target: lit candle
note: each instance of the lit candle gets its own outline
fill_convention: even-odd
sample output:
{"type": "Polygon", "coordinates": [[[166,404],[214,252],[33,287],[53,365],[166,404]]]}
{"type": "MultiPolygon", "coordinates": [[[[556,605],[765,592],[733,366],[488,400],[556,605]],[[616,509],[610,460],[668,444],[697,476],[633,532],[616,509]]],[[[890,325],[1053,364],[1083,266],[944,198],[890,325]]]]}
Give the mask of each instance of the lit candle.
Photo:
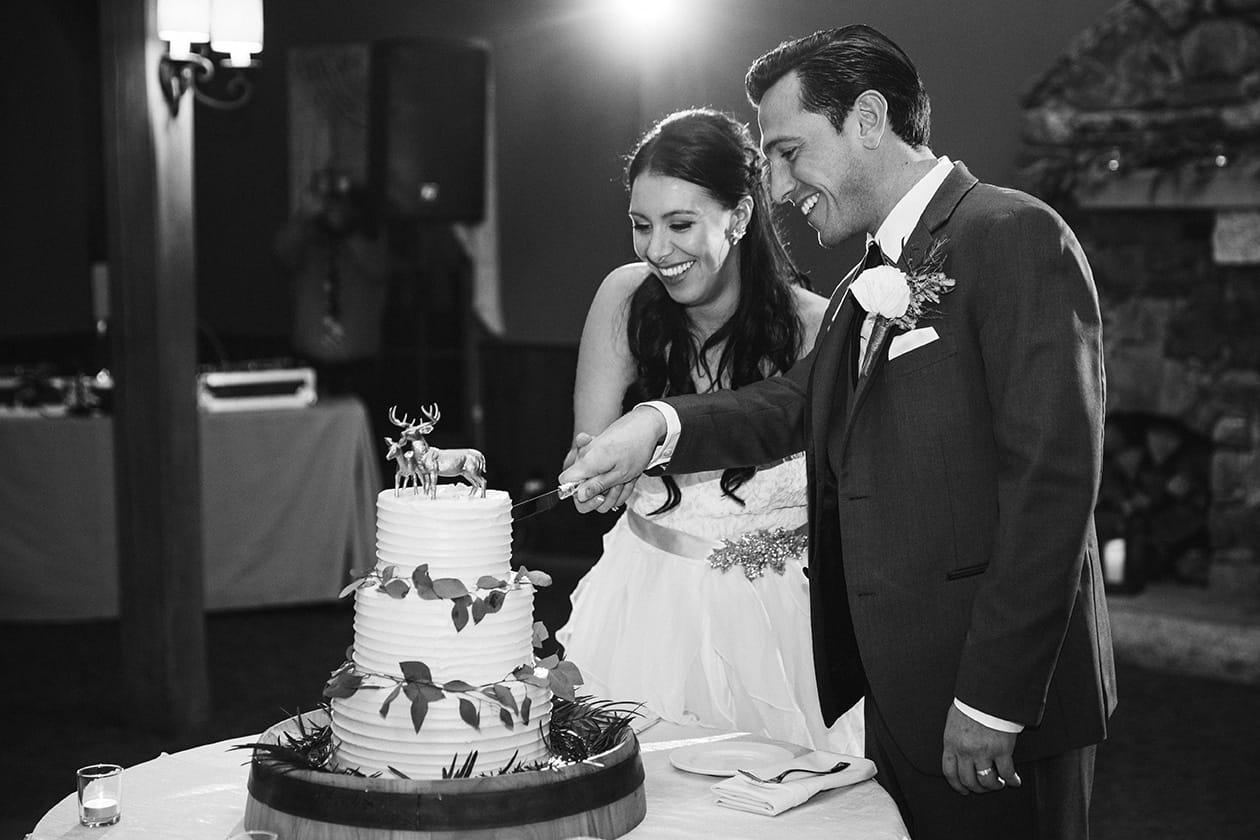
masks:
{"type": "Polygon", "coordinates": [[[1125,579],[1125,571],[1126,549],[1125,540],[1121,538],[1116,538],[1107,541],[1103,548],[1103,561],[1104,581],[1109,584],[1122,585],[1125,579]]]}
{"type": "Polygon", "coordinates": [[[92,824],[110,823],[117,820],[119,815],[119,803],[117,799],[101,797],[83,801],[83,822],[92,824]]]}

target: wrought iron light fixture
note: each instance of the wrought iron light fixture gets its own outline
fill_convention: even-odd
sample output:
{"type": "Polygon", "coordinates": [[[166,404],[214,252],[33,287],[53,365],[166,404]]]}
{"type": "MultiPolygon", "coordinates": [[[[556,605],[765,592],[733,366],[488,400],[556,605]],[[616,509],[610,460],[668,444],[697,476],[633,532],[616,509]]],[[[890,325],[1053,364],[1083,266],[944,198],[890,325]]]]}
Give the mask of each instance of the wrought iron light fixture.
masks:
{"type": "Polygon", "coordinates": [[[262,52],[263,32],[263,0],[157,0],[157,24],[159,37],[168,43],[168,52],[161,57],[158,70],[163,92],[172,116],[177,115],[182,96],[191,88],[198,101],[219,109],[233,109],[244,105],[252,96],[252,84],[246,75],[237,72],[225,85],[227,98],[218,98],[199,88],[214,77],[217,68],[213,54],[223,54],[217,59],[222,68],[239,69],[257,66],[251,55],[262,52]]]}

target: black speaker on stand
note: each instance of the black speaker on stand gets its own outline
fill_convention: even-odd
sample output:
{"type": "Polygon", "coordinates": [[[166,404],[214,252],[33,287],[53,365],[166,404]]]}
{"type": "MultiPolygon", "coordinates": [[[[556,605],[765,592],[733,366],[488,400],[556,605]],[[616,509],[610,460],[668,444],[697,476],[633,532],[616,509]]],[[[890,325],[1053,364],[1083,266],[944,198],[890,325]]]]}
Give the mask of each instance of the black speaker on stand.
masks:
{"type": "Polygon", "coordinates": [[[489,56],[487,48],[475,42],[434,39],[376,41],[372,46],[369,112],[369,179],[380,206],[390,247],[402,264],[401,281],[392,300],[386,332],[385,376],[400,400],[414,413],[420,404],[439,403],[443,416],[431,440],[438,446],[482,446],[474,405],[479,405],[478,327],[472,313],[471,262],[453,233],[454,223],[478,223],[485,217],[486,115],[489,56]]]}

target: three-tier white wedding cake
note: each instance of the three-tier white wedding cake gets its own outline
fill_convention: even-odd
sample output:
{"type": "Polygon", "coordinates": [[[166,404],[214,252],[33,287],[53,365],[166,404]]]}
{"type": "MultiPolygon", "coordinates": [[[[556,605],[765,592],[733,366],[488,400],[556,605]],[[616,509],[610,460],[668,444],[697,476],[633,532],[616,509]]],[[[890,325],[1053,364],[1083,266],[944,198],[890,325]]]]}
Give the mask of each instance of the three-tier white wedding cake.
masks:
{"type": "Polygon", "coordinates": [[[348,662],[332,675],[324,694],[330,698],[335,767],[364,773],[401,774],[413,779],[437,779],[454,764],[457,769],[475,750],[477,772],[493,772],[510,764],[525,765],[549,758],[545,741],[553,699],[545,673],[535,670],[533,609],[536,574],[511,569],[511,500],[505,491],[489,490],[480,498],[461,485],[439,485],[434,498],[411,490],[385,490],[377,498],[377,566],[355,582],[354,644],[348,662]]]}

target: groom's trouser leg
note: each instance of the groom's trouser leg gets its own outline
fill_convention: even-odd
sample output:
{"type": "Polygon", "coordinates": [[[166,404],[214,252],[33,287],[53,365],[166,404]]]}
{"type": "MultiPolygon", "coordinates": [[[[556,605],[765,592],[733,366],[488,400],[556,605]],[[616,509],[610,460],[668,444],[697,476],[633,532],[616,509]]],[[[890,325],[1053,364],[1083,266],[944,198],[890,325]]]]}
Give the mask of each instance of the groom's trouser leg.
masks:
{"type": "Polygon", "coordinates": [[[873,697],[868,693],[865,707],[867,756],[876,763],[878,781],[896,802],[913,840],[1081,840],[1088,838],[1088,807],[1092,787],[1095,746],[1073,750],[1045,759],[1016,764],[1023,786],[984,794],[959,795],[950,787],[941,773],[923,773],[910,764],[893,739],[873,697]]]}

